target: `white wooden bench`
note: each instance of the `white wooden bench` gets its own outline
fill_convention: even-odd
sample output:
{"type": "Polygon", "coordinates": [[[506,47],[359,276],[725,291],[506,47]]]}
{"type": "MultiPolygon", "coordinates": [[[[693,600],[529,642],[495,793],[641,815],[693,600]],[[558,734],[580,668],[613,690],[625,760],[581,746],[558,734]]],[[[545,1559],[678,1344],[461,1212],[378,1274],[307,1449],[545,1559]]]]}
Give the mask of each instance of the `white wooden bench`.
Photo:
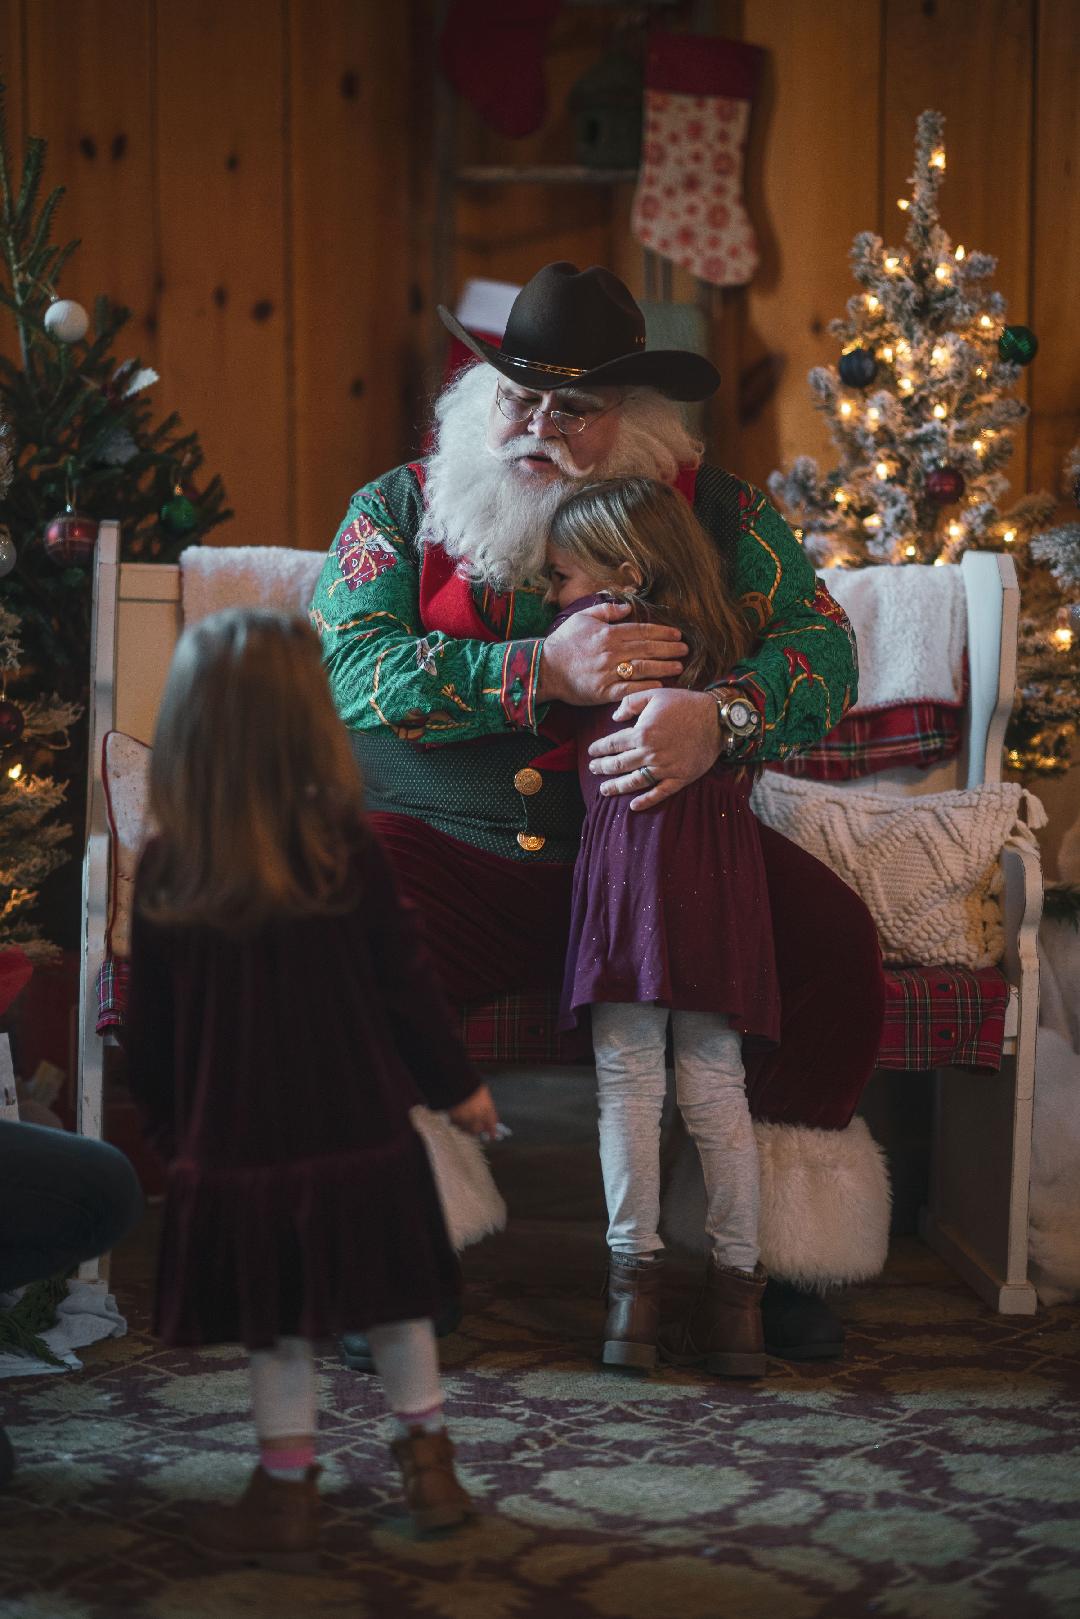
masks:
{"type": "MultiPolygon", "coordinates": [[[[1002,967],[1010,986],[1004,1063],[998,1075],[947,1069],[937,1070],[930,1195],[920,1223],[925,1240],[995,1309],[1004,1313],[1034,1313],[1037,1298],[1027,1275],[1027,1238],[1035,1048],[1039,988],[1036,938],[1043,900],[1039,857],[1024,849],[1003,849],[1005,949],[1002,967]]],[[[104,958],[109,899],[110,836],[100,765],[103,737],[115,728],[149,743],[175,641],[183,625],[179,567],[120,562],[117,524],[101,524],[95,563],[87,836],[83,887],[85,927],[81,961],[77,1091],[78,1130],[91,1136],[102,1134],[103,1039],[97,1034],[97,976],[104,958]]],[[[896,795],[930,792],[1000,780],[1003,738],[1014,692],[1019,594],[1012,560],[996,553],[967,553],[959,566],[966,597],[969,689],[961,753],[942,765],[896,769],[850,784],[896,795]]]]}

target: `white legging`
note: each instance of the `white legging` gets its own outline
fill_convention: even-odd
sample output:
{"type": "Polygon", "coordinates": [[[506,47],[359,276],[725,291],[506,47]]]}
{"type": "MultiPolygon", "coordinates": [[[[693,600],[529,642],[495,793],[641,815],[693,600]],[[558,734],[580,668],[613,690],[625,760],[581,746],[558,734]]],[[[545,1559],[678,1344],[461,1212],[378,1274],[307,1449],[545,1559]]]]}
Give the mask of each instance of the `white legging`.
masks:
{"type": "MultiPolygon", "coordinates": [[[[316,1377],[312,1347],[308,1340],[285,1336],[270,1350],[253,1351],[249,1357],[255,1430],[260,1441],[288,1437],[295,1438],[315,1435],[317,1420],[316,1377]]],[[[402,1321],[370,1328],[366,1334],[389,1408],[399,1417],[431,1412],[442,1404],[436,1339],[430,1319],[402,1321]]]]}
{"type": "Polygon", "coordinates": [[[717,1263],[751,1271],[758,1261],[759,1164],[746,1095],[740,1038],[721,1015],[669,1010],[650,1004],[594,1004],[591,1011],[598,1084],[600,1153],[609,1221],[608,1246],[617,1254],[642,1255],[660,1251],[660,1126],[666,1087],[666,1035],[669,1016],[672,1022],[677,1104],[701,1159],[706,1191],[706,1228],[717,1263]]]}

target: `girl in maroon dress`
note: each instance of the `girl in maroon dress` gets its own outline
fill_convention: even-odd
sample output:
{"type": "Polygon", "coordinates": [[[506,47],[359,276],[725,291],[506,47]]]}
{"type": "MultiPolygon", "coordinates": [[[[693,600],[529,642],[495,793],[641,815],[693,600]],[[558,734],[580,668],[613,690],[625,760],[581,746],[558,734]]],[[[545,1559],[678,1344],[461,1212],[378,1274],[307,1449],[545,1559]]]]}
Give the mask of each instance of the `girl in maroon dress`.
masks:
{"type": "Polygon", "coordinates": [[[150,772],[151,818],[158,829],[143,853],[136,881],[128,1049],[130,1084],[169,1163],[154,1328],[170,1345],[241,1343],[249,1350],[259,1461],[243,1499],[194,1527],[202,1548],[263,1563],[304,1566],[317,1545],[316,1384],[311,1340],[364,1328],[397,1426],[393,1447],[419,1528],[459,1524],[469,1512],[445,1431],[432,1318],[455,1298],[458,1273],[423,1143],[410,1122],[410,1107],[423,1100],[472,1133],[490,1135],[498,1123],[490,1095],[465,1053],[413,922],[398,900],[386,860],[363,822],[361,784],[344,729],[332,706],[316,636],[305,622],[268,612],[235,610],[215,615],[185,632],[177,647],[159,715],[150,772]]]}
{"type": "MultiPolygon", "coordinates": [[[[563,1027],[589,1006],[598,1079],[600,1151],[608,1212],[609,1276],[603,1362],[648,1370],[655,1364],[658,1320],[660,1137],[670,1023],[678,1107],[697,1145],[704,1173],[711,1258],[705,1288],[679,1354],[719,1375],[758,1376],[766,1369],[759,1306],[765,1280],[758,1249],[759,1169],[744,1083],[741,1038],[777,1039],[779,1014],[770,913],[756,819],[749,805],[751,771],[720,759],[710,772],[653,807],[631,810],[628,796],[601,793],[602,776],[591,771],[588,744],[620,726],[609,708],[573,709],[585,819],[575,871],[563,1003],[563,1027]]],[[[568,613],[589,607],[601,593],[631,602],[642,616],[679,626],[689,650],[679,684],[702,690],[723,681],[751,645],[751,634],[727,591],[720,554],[679,491],[651,479],[630,478],[589,484],[568,497],[554,515],[548,550],[549,600],[568,613]]]]}

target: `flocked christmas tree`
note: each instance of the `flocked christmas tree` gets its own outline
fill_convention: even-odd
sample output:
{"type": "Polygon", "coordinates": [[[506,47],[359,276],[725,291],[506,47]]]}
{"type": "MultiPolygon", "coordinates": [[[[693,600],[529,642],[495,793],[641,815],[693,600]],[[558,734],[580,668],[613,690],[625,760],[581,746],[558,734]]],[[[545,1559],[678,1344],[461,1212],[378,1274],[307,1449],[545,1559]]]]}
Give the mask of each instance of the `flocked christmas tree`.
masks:
{"type": "MultiPolygon", "coordinates": [[[[10,477],[0,496],[0,602],[18,631],[20,670],[12,669],[7,686],[28,722],[23,746],[30,744],[29,719],[46,690],[59,692],[58,702],[73,711],[84,703],[88,673],[92,558],[100,519],[119,519],[125,560],[167,562],[230,516],[218,477],[199,487],[203,454],[196,433],[183,431],[175,413],[155,425],[146,393],[158,376],[136,356],[116,354],[115,344],[130,315],[103,296],[96,299],[92,320],[80,303],[58,296],[59,280],[80,243],[53,244],[52,231],[65,189],[55,187],[41,200],[46,148],[41,138],[30,138],[19,171],[10,152],[0,84],[0,303],[12,316],[10,355],[0,353],[0,416],[6,423],[10,477]]],[[[57,735],[44,726],[25,761],[29,776],[48,777],[54,766],[69,779],[72,817],[78,822],[85,771],[84,727],[76,727],[70,749],[60,757],[57,735]]],[[[61,907],[73,925],[77,912],[77,896],[65,895],[61,907]]],[[[0,772],[11,767],[0,728],[0,772]]]]}
{"type": "Polygon", "coordinates": [[[827,418],[839,460],[824,474],[812,458],[801,457],[768,480],[772,492],[798,525],[807,551],[817,566],[954,562],[969,548],[1008,551],[1017,560],[1022,606],[1017,703],[1006,743],[1012,765],[1024,771],[1057,771],[1065,768],[1076,731],[1080,681],[1080,637],[1070,609],[1080,598],[1080,525],[1070,523],[1033,540],[1056,508],[1049,494],[1025,495],[1002,510],[1010,486],[1003,472],[1028,407],[1012,393],[1023,367],[1033,360],[1039,347],[1033,331],[1007,323],[1003,296],[986,285],[997,264],[992,256],[953,245],[938,221],[938,195],[946,170],[943,116],[928,110],[918,119],[912,193],[898,202],[907,222],[904,246],[892,248],[870,231],[856,235],[850,259],[861,291],[848,301],[846,318],[830,324],[842,347],[836,367],[815,367],[808,376],[816,405],[827,418]]]}

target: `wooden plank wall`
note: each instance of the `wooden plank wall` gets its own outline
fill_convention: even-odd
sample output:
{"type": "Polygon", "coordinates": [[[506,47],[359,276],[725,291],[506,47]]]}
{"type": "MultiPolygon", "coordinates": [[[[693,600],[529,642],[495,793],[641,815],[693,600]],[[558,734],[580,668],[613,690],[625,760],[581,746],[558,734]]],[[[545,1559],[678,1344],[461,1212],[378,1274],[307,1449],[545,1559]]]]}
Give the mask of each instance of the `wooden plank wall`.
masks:
{"type": "MultiPolygon", "coordinates": [[[[430,382],[433,270],[433,70],[437,0],[0,0],[0,62],[13,134],[42,133],[50,142],[49,180],[69,187],[57,234],[84,241],[60,290],[89,304],[100,290],[133,308],[129,345],[163,373],[155,392],[159,413],[175,407],[201,435],[210,467],[223,473],[237,516],[220,541],[325,545],[353,488],[416,446],[423,382],[430,382]]],[[[725,377],[710,420],[714,454],[759,483],[796,453],[828,454],[824,425],[811,409],[805,371],[835,355],[826,327],[852,291],[846,253],[857,229],[874,228],[896,241],[917,112],[934,105],[946,114],[950,174],[943,195],[944,222],[955,240],[996,253],[1012,317],[1034,325],[1043,348],[1023,383],[1034,414],[1012,468],[1016,485],[1055,483],[1065,449],[1080,436],[1080,370],[1073,284],[1080,264],[1079,0],[765,0],[689,0],[672,11],[673,26],[694,26],[765,45],[768,65],[753,116],[746,189],[763,256],[752,286],[711,294],[715,353],[725,377]]],[[[508,186],[456,191],[448,249],[451,286],[474,274],[519,282],[552,258],[612,264],[641,292],[641,255],[628,230],[631,188],[508,186]]],[[[572,157],[568,88],[605,49],[622,7],[564,4],[547,40],[550,117],[537,135],[516,143],[493,136],[464,104],[457,108],[456,156],[461,162],[556,162],[572,157]]],[[[676,272],[675,297],[693,297],[695,288],[676,272]]]]}

